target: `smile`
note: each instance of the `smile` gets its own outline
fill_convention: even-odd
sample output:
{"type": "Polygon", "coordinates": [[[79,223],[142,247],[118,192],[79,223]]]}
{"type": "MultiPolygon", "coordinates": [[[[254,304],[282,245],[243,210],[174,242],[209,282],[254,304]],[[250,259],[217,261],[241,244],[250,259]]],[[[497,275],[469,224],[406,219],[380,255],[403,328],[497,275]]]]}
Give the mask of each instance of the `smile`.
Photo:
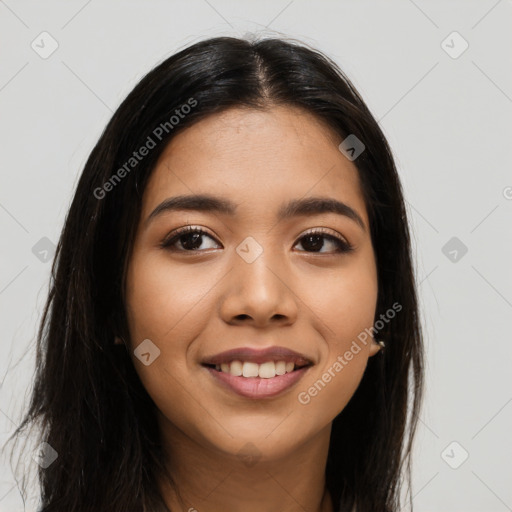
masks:
{"type": "Polygon", "coordinates": [[[312,365],[308,364],[300,367],[292,362],[276,361],[270,361],[260,364],[235,360],[230,363],[224,363],[220,365],[203,365],[218,384],[244,397],[255,399],[274,397],[289,389],[300,380],[312,365]]]}

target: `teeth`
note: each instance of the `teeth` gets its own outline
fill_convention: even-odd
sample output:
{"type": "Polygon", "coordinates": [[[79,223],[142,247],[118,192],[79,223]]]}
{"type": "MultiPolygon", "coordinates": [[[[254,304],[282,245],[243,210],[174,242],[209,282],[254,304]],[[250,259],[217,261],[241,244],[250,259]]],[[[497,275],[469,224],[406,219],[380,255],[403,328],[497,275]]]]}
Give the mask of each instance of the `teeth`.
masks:
{"type": "MultiPolygon", "coordinates": [[[[241,362],[239,361],[233,361],[230,366],[227,362],[225,366],[228,368],[225,370],[226,373],[230,373],[235,376],[242,376],[243,372],[243,366],[241,362]]],[[[224,371],[224,370],[221,365],[221,371],[224,371]]]]}
{"type": "Polygon", "coordinates": [[[268,362],[266,362],[260,365],[259,366],[258,371],[258,375],[260,378],[264,378],[266,379],[270,378],[275,377],[276,373],[275,368],[275,363],[272,361],[268,362]]]}
{"type": "Polygon", "coordinates": [[[277,361],[270,361],[260,364],[252,362],[242,362],[238,360],[235,360],[230,363],[223,363],[220,365],[216,365],[216,369],[225,373],[229,373],[234,376],[253,377],[258,377],[266,379],[292,372],[296,366],[293,362],[277,361]]]}
{"type": "Polygon", "coordinates": [[[259,372],[258,370],[259,366],[257,363],[249,362],[244,362],[243,365],[243,371],[242,373],[243,377],[258,377],[259,372]]]}
{"type": "Polygon", "coordinates": [[[282,361],[279,361],[275,363],[275,371],[276,375],[284,375],[286,372],[286,362],[282,361]]]}

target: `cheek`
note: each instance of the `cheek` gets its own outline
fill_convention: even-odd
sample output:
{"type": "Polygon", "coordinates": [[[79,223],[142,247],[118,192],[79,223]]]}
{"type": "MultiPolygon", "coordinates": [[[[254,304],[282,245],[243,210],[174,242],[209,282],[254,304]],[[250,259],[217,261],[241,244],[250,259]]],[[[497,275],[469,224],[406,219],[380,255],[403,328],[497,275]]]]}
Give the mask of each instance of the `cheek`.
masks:
{"type": "Polygon", "coordinates": [[[332,306],[328,318],[329,324],[336,335],[332,340],[331,349],[335,349],[338,353],[346,350],[358,336],[373,325],[375,315],[378,292],[376,282],[370,272],[360,272],[340,279],[338,283],[338,294],[332,293],[331,298],[332,306]]]}
{"type": "Polygon", "coordinates": [[[369,357],[369,351],[372,340],[369,333],[374,321],[378,290],[375,264],[372,257],[360,260],[360,264],[351,268],[345,272],[339,270],[324,281],[324,286],[316,288],[314,293],[308,294],[314,302],[318,330],[322,333],[324,340],[322,355],[322,364],[304,383],[297,395],[298,402],[304,406],[306,411],[314,411],[321,423],[330,421],[342,411],[354,394],[363,376],[369,357]]]}
{"type": "Polygon", "coordinates": [[[177,391],[188,370],[187,363],[187,351],[189,343],[203,329],[202,320],[206,315],[201,309],[201,298],[207,293],[208,284],[186,272],[174,269],[162,256],[135,251],[128,269],[126,287],[126,305],[131,347],[130,353],[136,371],[149,394],[158,404],[161,398],[165,403],[165,396],[160,396],[164,390],[168,400],[171,394],[176,404],[181,398],[177,391]],[[150,349],[150,364],[147,365],[137,357],[137,349],[143,340],[150,349]]]}
{"type": "Polygon", "coordinates": [[[366,258],[360,258],[357,263],[337,270],[327,275],[314,287],[308,286],[308,304],[315,313],[318,324],[317,328],[324,336],[329,354],[329,359],[332,359],[349,348],[353,340],[356,340],[358,335],[373,326],[375,316],[378,292],[377,275],[373,254],[366,258]]]}
{"type": "Polygon", "coordinates": [[[162,255],[134,255],[128,271],[126,301],[128,313],[130,331],[134,345],[146,338],[158,340],[160,346],[169,346],[168,340],[172,337],[174,348],[180,339],[186,338],[185,328],[199,330],[201,321],[206,316],[202,313],[202,301],[212,286],[210,282],[211,274],[194,272],[185,266],[178,268],[172,265],[162,255]]]}
{"type": "Polygon", "coordinates": [[[178,412],[191,408],[190,394],[183,391],[187,384],[187,375],[190,369],[187,359],[187,350],[190,343],[204,327],[202,319],[207,317],[202,300],[212,286],[204,275],[173,267],[163,255],[153,255],[143,251],[134,252],[127,272],[126,293],[126,301],[128,324],[131,341],[131,357],[136,371],[144,387],[159,409],[164,415],[180,424],[178,412]],[[154,343],[160,352],[149,365],[143,364],[134,353],[140,343],[147,339],[154,343]]]}

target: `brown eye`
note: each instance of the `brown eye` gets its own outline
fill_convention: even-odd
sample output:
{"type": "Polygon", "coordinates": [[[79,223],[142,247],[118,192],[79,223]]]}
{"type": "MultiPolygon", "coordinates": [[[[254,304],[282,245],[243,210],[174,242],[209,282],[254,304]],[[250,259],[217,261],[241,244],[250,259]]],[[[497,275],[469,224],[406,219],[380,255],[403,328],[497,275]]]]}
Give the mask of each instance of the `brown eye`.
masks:
{"type": "MultiPolygon", "coordinates": [[[[330,234],[323,230],[315,230],[303,235],[299,240],[301,245],[305,249],[299,252],[309,252],[322,254],[327,253],[346,253],[355,250],[347,241],[337,236],[330,234]],[[335,250],[322,250],[330,244],[333,246],[335,250]]],[[[215,247],[205,247],[201,249],[204,237],[214,240],[212,236],[202,229],[191,226],[187,226],[174,232],[161,243],[159,247],[170,250],[185,252],[198,252],[206,249],[217,248],[215,247]],[[182,248],[174,248],[179,243],[182,248]]]]}
{"type": "Polygon", "coordinates": [[[192,226],[187,226],[175,232],[169,237],[164,240],[159,246],[165,249],[170,250],[184,251],[187,252],[198,251],[203,243],[203,237],[207,237],[214,241],[213,237],[203,230],[192,226]],[[173,246],[180,242],[182,249],[174,249],[173,246]]]}
{"type": "Polygon", "coordinates": [[[308,233],[300,238],[302,247],[303,246],[305,250],[300,252],[326,253],[324,252],[331,253],[333,252],[338,253],[345,253],[353,251],[355,249],[347,241],[337,236],[329,234],[322,230],[316,230],[308,233]],[[334,251],[321,251],[326,246],[325,239],[326,239],[335,247],[334,251]]]}

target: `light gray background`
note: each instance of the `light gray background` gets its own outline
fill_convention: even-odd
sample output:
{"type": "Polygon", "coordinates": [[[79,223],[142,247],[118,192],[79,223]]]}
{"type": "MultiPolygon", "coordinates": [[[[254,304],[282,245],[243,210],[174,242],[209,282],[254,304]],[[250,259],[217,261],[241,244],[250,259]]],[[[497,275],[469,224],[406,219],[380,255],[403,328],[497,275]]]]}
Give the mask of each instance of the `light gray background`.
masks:
{"type": "MultiPolygon", "coordinates": [[[[146,71],[177,50],[206,37],[259,31],[269,35],[287,34],[309,43],[331,56],[355,83],[384,130],[396,157],[410,213],[428,360],[427,392],[414,454],[413,490],[415,511],[496,512],[512,510],[512,395],[510,323],[512,310],[512,192],[511,151],[512,75],[510,61],[512,42],[512,2],[504,0],[449,1],[245,1],[210,0],[176,1],[90,1],[44,2],[0,0],[0,93],[1,187],[0,191],[1,257],[0,280],[1,341],[0,374],[0,442],[4,442],[18,421],[32,380],[34,339],[47,289],[51,265],[31,250],[43,236],[56,243],[79,175],[87,157],[114,110],[146,71]],[[469,249],[465,255],[445,255],[442,248],[454,236],[469,249]],[[30,47],[49,50],[51,41],[42,32],[46,31],[59,43],[56,51],[45,60],[30,47]],[[459,54],[464,42],[453,35],[441,44],[455,30],[470,46],[455,59],[444,50],[459,54]]],[[[24,510],[7,460],[0,461],[0,511],[24,510]]]]}

